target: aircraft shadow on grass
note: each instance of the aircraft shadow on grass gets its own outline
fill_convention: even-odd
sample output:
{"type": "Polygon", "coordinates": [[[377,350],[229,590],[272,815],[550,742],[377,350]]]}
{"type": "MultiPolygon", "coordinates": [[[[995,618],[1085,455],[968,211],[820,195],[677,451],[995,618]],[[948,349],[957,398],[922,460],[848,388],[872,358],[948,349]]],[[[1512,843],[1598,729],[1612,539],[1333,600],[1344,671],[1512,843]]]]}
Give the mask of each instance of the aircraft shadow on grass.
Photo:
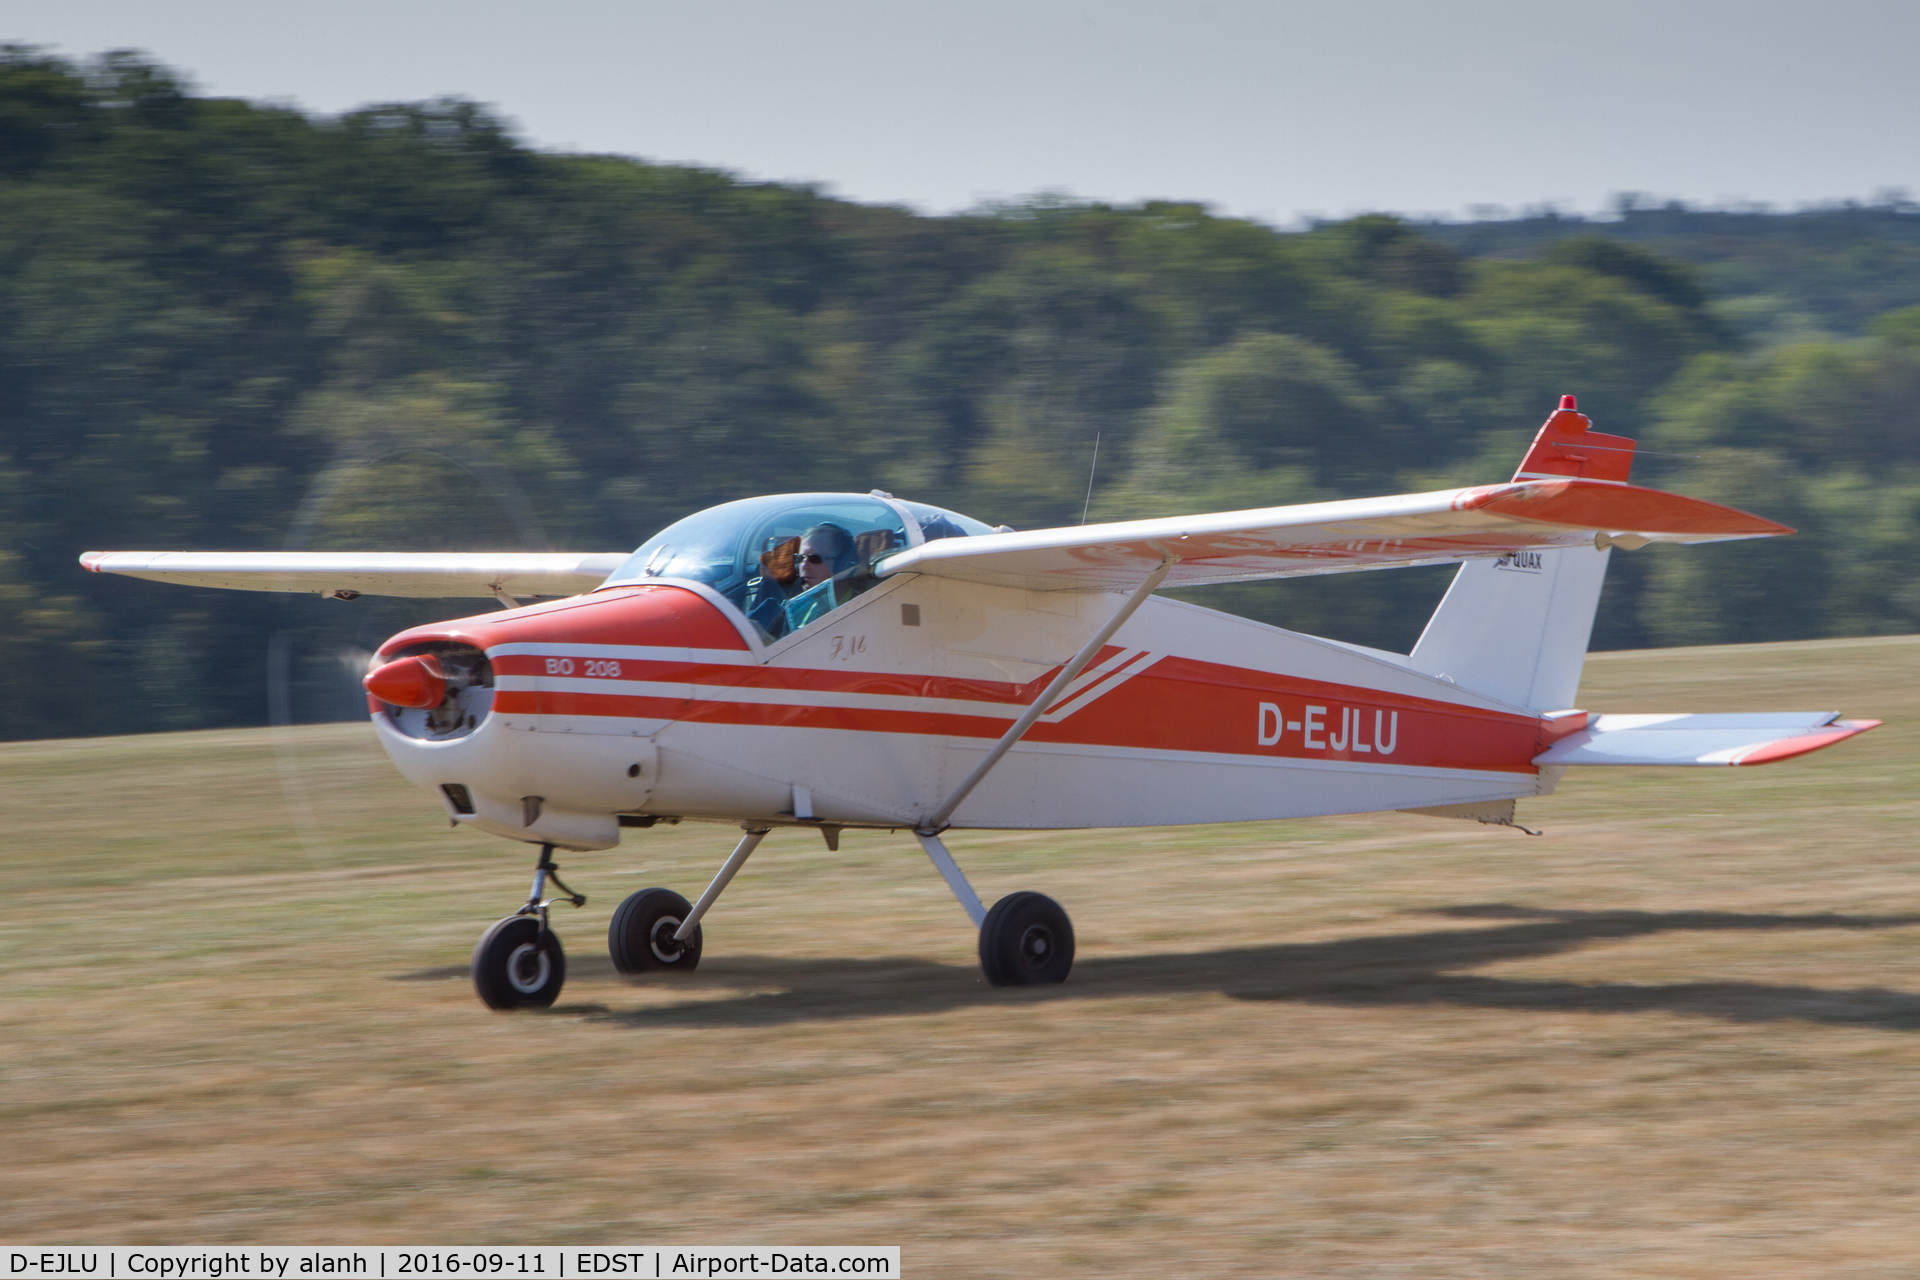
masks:
{"type": "MultiPolygon", "coordinates": [[[[1876,988],[1839,989],[1733,981],[1645,984],[1506,978],[1458,972],[1501,962],[1556,955],[1590,944],[1682,931],[1867,930],[1920,926],[1920,915],[1756,914],[1698,911],[1671,912],[1543,910],[1501,903],[1440,908],[1426,914],[1507,922],[1496,927],[1379,935],[1330,941],[1080,960],[1065,986],[997,988],[982,983],[977,969],[904,957],[798,960],[752,955],[714,958],[697,973],[654,980],[696,998],[680,1004],[619,1011],[597,1004],[563,1001],[550,1012],[652,1029],[773,1026],[788,1023],[936,1013],[962,1008],[1134,996],[1216,992],[1235,999],[1296,1002],[1354,1007],[1440,1005],[1534,1011],[1612,1013],[1664,1012],[1746,1023],[1796,1020],[1893,1030],[1920,1030],[1920,994],[1876,988]]],[[[603,954],[568,960],[571,977],[588,981],[622,981],[603,954]]],[[[400,976],[421,979],[463,974],[450,968],[400,976]]]]}

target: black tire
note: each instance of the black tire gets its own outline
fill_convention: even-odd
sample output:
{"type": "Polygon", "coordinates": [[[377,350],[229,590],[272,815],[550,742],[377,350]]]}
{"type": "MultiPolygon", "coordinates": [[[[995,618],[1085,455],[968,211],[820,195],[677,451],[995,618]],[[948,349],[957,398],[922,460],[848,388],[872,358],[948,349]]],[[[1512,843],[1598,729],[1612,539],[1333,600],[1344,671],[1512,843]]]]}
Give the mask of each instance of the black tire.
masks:
{"type": "Polygon", "coordinates": [[[608,944],[613,966],[624,975],[666,971],[690,971],[698,967],[703,945],[703,928],[697,924],[685,943],[673,942],[672,935],[692,909],[685,897],[664,888],[646,888],[627,897],[615,911],[609,925],[608,944]]]}
{"type": "Polygon", "coordinates": [[[1073,930],[1066,912],[1054,900],[1036,892],[1020,891],[1002,898],[990,909],[979,931],[979,956],[987,982],[998,987],[1063,983],[1071,970],[1075,946],[1073,930]]]}
{"type": "Polygon", "coordinates": [[[565,955],[557,936],[532,916],[512,916],[497,922],[482,935],[472,955],[472,976],[477,994],[490,1009],[501,1010],[551,1007],[565,982],[565,955]]]}

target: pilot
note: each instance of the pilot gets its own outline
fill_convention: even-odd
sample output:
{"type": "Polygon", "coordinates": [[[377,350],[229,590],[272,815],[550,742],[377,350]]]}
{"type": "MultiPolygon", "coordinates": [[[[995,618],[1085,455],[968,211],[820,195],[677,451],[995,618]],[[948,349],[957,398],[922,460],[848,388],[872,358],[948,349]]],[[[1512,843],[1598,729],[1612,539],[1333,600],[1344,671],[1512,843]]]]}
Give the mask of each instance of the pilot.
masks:
{"type": "Polygon", "coordinates": [[[839,524],[824,523],[810,528],[803,535],[796,559],[802,581],[806,587],[812,587],[853,566],[854,542],[851,534],[839,524]]]}
{"type": "Polygon", "coordinates": [[[844,527],[833,523],[823,523],[810,528],[803,534],[795,559],[802,586],[802,592],[788,603],[785,611],[788,630],[796,630],[855,597],[859,591],[846,572],[854,567],[856,562],[854,538],[844,527]]]}

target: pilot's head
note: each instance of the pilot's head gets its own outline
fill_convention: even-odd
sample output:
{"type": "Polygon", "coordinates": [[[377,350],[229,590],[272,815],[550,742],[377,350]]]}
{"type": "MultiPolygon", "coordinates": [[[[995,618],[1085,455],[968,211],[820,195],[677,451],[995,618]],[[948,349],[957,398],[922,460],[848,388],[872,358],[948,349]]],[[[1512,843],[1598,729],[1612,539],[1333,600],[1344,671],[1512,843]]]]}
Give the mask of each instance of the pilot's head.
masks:
{"type": "Polygon", "coordinates": [[[807,530],[803,535],[797,558],[801,579],[809,587],[824,581],[853,564],[853,537],[846,529],[834,523],[822,523],[807,530]]]}

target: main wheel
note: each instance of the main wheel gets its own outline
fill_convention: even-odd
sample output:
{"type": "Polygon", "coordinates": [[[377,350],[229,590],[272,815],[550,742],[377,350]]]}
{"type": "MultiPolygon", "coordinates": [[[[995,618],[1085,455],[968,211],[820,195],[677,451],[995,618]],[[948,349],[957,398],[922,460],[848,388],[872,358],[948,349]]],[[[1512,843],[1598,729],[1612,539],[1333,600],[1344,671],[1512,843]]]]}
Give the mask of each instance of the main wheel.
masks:
{"type": "Polygon", "coordinates": [[[702,927],[697,924],[685,942],[674,941],[673,935],[691,910],[691,905],[680,895],[664,888],[646,888],[627,897],[614,912],[608,930],[608,945],[613,964],[620,973],[631,974],[667,970],[690,971],[698,967],[703,943],[702,927]]]}
{"type": "Polygon", "coordinates": [[[979,931],[979,957],[988,983],[997,986],[1063,983],[1072,967],[1075,946],[1072,926],[1066,912],[1054,900],[1036,892],[1020,891],[1001,898],[988,912],[979,931]]]}
{"type": "Polygon", "coordinates": [[[565,956],[557,936],[532,916],[511,916],[496,923],[482,935],[472,956],[472,975],[476,991],[484,1003],[492,1009],[546,1008],[552,1005],[565,983],[565,956]]]}

